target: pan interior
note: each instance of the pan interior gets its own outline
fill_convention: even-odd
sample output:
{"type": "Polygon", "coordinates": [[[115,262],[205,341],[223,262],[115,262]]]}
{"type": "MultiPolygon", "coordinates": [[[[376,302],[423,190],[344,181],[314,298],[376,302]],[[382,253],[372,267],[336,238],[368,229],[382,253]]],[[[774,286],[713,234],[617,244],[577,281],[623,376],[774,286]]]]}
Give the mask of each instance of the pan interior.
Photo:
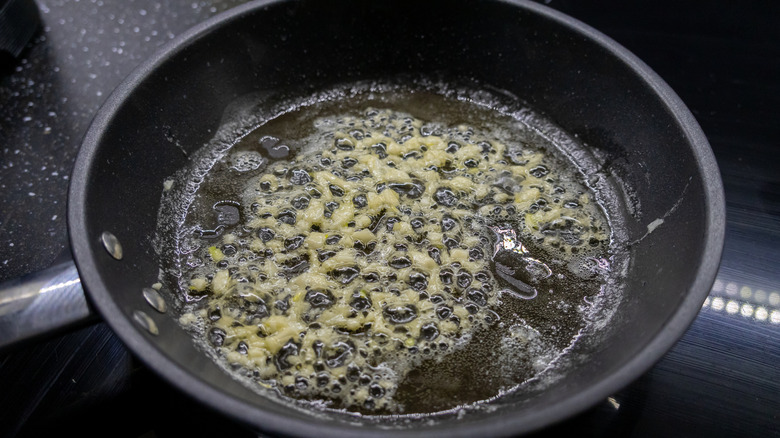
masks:
{"type": "MultiPolygon", "coordinates": [[[[239,99],[211,143],[194,154],[192,163],[165,182],[156,248],[162,253],[161,285],[175,300],[182,324],[193,332],[197,345],[228,372],[257,392],[269,397],[269,386],[286,395],[318,394],[303,408],[347,409],[364,415],[392,418],[395,415],[438,415],[555,381],[568,359],[565,353],[580,338],[598,336],[598,327],[606,326],[620,300],[622,277],[627,262],[622,209],[594,157],[562,130],[521,104],[516,98],[466,86],[410,77],[385,82],[358,82],[300,98],[255,95],[239,99]],[[483,148],[482,159],[486,164],[477,169],[477,160],[464,159],[474,170],[462,173],[478,180],[485,173],[485,191],[503,201],[472,208],[465,225],[439,205],[414,209],[422,194],[405,191],[415,183],[389,184],[395,190],[416,200],[397,213],[415,218],[419,231],[395,239],[398,261],[406,260],[416,241],[439,261],[469,248],[460,244],[470,239],[474,257],[429,272],[402,267],[380,277],[375,270],[366,283],[355,275],[330,285],[335,291],[314,289],[301,283],[311,263],[317,266],[340,252],[348,257],[348,269],[358,263],[381,271],[382,265],[366,261],[393,244],[374,241],[369,251],[359,240],[353,252],[340,241],[288,259],[307,266],[300,272],[275,274],[287,278],[275,288],[264,284],[275,281],[264,272],[275,259],[310,244],[307,224],[283,241],[289,247],[270,249],[274,238],[285,229],[281,221],[304,213],[323,196],[311,185],[311,175],[326,170],[355,184],[361,177],[373,180],[367,167],[361,172],[347,170],[363,167],[361,155],[333,167],[328,157],[341,148],[351,150],[355,141],[373,133],[369,128],[397,114],[411,132],[422,132],[434,144],[454,129],[460,135],[447,146],[454,162],[459,147],[483,148]],[[429,339],[419,334],[396,340],[406,346],[384,340],[373,314],[358,332],[316,348],[325,349],[321,359],[297,372],[286,361],[301,355],[306,342],[291,338],[277,354],[255,358],[254,348],[269,349],[269,321],[285,316],[287,325],[297,320],[301,307],[310,327],[301,336],[321,326],[316,309],[347,301],[353,288],[361,311],[388,292],[420,294],[421,302],[404,302],[405,307],[439,302],[438,315],[424,325],[429,339]],[[279,220],[283,229],[249,225],[256,221],[273,222],[265,204],[279,196],[290,198],[292,208],[279,220]],[[263,197],[262,182],[281,172],[293,185],[263,197]],[[379,348],[401,350],[388,356],[388,363],[367,361],[362,372],[356,363],[359,354],[379,353],[379,348]],[[307,157],[307,149],[337,143],[332,150],[308,151],[316,159],[297,163],[290,148],[307,157]],[[351,119],[336,130],[312,136],[315,126],[351,119]],[[529,221],[554,214],[534,236],[529,221]],[[441,227],[448,246],[428,241],[441,227]],[[422,123],[415,131],[411,113],[437,123],[422,123]],[[606,227],[596,234],[573,217],[590,222],[594,231],[598,222],[606,227]],[[451,287],[435,279],[458,273],[451,287]],[[304,304],[311,293],[328,302],[304,304]],[[440,303],[442,291],[453,294],[451,303],[440,303]],[[395,281],[397,275],[417,278],[417,283],[395,281]],[[226,278],[217,293],[215,274],[226,278]],[[508,170],[532,172],[513,177],[508,170]],[[334,131],[353,134],[333,139],[334,131]],[[541,188],[539,198],[524,200],[541,188]]],[[[456,165],[440,162],[434,171],[419,164],[417,186],[431,186],[433,178],[445,185],[453,181],[456,165]]],[[[392,226],[391,204],[374,213],[373,222],[360,229],[373,230],[392,226]]],[[[327,194],[326,219],[350,193],[327,194]]],[[[405,153],[402,161],[431,162],[427,148],[405,153]]],[[[384,136],[370,141],[375,156],[388,159],[384,136]]],[[[413,142],[411,134],[398,133],[390,148],[413,142]]],[[[312,236],[321,236],[320,224],[312,236]]],[[[383,185],[369,189],[381,193],[383,185]]]]}

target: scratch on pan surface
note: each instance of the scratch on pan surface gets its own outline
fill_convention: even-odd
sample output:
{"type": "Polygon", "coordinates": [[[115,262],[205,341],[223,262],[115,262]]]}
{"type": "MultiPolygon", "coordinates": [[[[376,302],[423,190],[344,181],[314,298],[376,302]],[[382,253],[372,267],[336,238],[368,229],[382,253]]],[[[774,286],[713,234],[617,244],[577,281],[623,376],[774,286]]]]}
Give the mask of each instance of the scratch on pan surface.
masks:
{"type": "Polygon", "coordinates": [[[640,242],[654,231],[660,226],[664,223],[665,219],[675,212],[682,202],[689,187],[691,178],[689,176],[689,180],[683,189],[682,193],[678,199],[670,209],[661,217],[654,220],[647,225],[647,232],[643,236],[636,240],[631,243],[631,246],[640,242]]]}

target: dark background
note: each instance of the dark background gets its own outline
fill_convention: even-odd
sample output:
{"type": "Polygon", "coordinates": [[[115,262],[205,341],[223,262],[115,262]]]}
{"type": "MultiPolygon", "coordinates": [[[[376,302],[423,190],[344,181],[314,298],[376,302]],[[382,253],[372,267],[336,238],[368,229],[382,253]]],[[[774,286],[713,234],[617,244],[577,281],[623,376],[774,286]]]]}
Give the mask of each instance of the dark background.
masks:
{"type": "MultiPolygon", "coordinates": [[[[727,202],[727,237],[721,269],[702,311],[683,338],[648,374],[587,412],[539,434],[545,436],[562,433],[586,436],[780,437],[780,217],[780,2],[664,1],[551,1],[543,3],[581,20],[617,40],[653,68],[677,92],[699,121],[713,148],[723,176],[727,202]]],[[[101,103],[129,72],[160,46],[197,23],[242,1],[84,0],[38,0],[42,25],[17,62],[4,61],[0,74],[0,281],[45,268],[67,249],[66,196],[71,169],[83,135],[101,103]]],[[[183,396],[135,360],[104,323],[99,323],[0,355],[0,436],[35,436],[72,433],[83,436],[157,437],[218,435],[253,436],[246,430],[183,396]]]]}

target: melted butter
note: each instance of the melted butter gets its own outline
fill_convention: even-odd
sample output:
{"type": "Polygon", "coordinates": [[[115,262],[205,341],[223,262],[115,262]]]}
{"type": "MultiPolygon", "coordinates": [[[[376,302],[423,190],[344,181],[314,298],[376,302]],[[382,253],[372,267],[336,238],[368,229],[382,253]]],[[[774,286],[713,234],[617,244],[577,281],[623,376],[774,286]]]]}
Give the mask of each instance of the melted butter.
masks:
{"type": "Polygon", "coordinates": [[[324,401],[329,407],[373,414],[436,412],[494,397],[539,373],[573,341],[584,322],[577,308],[584,298],[597,294],[608,270],[605,257],[610,241],[606,218],[574,170],[537,139],[530,128],[475,105],[419,94],[313,105],[268,122],[238,141],[205,181],[189,211],[184,228],[200,230],[186,240],[187,254],[182,254],[180,290],[193,309],[180,318],[184,326],[195,327],[224,362],[250,371],[256,380],[293,399],[324,401]]]}

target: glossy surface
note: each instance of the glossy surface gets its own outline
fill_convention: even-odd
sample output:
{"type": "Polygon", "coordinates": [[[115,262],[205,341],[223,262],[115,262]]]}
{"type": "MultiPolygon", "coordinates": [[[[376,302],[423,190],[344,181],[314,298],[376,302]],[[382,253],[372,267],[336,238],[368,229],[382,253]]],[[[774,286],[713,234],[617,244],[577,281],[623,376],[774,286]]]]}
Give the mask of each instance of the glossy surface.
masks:
{"type": "MultiPolygon", "coordinates": [[[[712,146],[723,175],[728,209],[727,241],[720,273],[702,312],[680,342],[650,372],[597,407],[540,435],[572,432],[592,436],[779,436],[780,388],[780,252],[776,249],[780,239],[780,128],[777,122],[780,111],[780,34],[774,25],[780,6],[728,6],[709,2],[706,9],[665,1],[638,8],[612,0],[595,5],[553,0],[547,5],[578,18],[610,36],[635,53],[669,83],[696,116],[712,146]]],[[[80,139],[102,101],[134,67],[175,34],[239,2],[186,2],[170,5],[152,1],[116,2],[59,0],[38,2],[44,27],[25,51],[18,66],[4,66],[0,91],[0,279],[8,279],[49,266],[66,245],[65,208],[67,184],[80,139]]],[[[173,436],[226,429],[238,436],[253,436],[235,424],[194,403],[141,367],[103,323],[0,355],[0,435],[34,436],[52,430],[99,436],[107,422],[113,436],[173,436]],[[187,425],[173,420],[178,415],[189,418],[187,425]]]]}

